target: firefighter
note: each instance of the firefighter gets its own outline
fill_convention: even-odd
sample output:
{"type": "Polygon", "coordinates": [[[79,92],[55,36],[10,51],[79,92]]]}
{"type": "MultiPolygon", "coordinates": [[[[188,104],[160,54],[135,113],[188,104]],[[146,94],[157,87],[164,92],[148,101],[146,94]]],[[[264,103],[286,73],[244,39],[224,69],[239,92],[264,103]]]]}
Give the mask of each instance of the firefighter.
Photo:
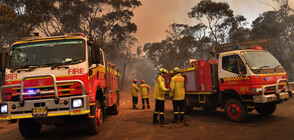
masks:
{"type": "Polygon", "coordinates": [[[238,73],[237,70],[237,62],[235,62],[233,58],[229,58],[225,60],[227,61],[224,62],[224,69],[230,72],[237,73],[238,73]]]}
{"type": "Polygon", "coordinates": [[[165,78],[164,80],[163,76],[168,73],[166,69],[160,67],[158,75],[155,82],[154,91],[155,106],[155,110],[153,116],[153,123],[157,123],[158,121],[158,113],[160,116],[160,120],[159,118],[160,124],[167,124],[169,123],[164,120],[164,108],[165,92],[169,92],[171,90],[166,88],[165,87],[165,78]]]}
{"type": "Polygon", "coordinates": [[[131,87],[131,92],[133,104],[133,109],[138,109],[136,106],[138,102],[138,91],[140,90],[136,83],[137,83],[137,80],[135,79],[134,78],[133,83],[131,87]]]}
{"type": "Polygon", "coordinates": [[[174,123],[178,123],[178,121],[182,122],[180,123],[184,122],[184,115],[185,97],[185,79],[181,73],[180,74],[180,69],[177,67],[176,66],[173,70],[175,75],[171,78],[171,80],[170,87],[171,91],[169,95],[170,97],[173,101],[174,119],[172,122],[174,123]],[[179,121],[179,116],[180,116],[180,120],[179,121]]]}
{"type": "Polygon", "coordinates": [[[147,108],[150,109],[149,100],[149,90],[151,89],[149,85],[147,84],[145,84],[145,80],[141,80],[140,91],[141,91],[142,105],[142,109],[145,109],[145,101],[146,99],[147,108]]]}

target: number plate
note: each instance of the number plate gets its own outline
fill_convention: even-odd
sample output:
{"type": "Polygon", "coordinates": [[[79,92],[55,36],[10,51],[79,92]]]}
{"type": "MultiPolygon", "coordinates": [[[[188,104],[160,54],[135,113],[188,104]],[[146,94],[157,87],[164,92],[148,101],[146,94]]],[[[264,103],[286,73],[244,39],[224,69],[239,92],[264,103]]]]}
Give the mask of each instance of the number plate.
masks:
{"type": "Polygon", "coordinates": [[[285,99],[289,97],[288,94],[281,94],[280,97],[280,99],[285,99]]]}
{"type": "Polygon", "coordinates": [[[47,108],[45,107],[35,107],[37,108],[33,108],[32,113],[34,118],[35,117],[46,117],[47,115],[47,108]]]}

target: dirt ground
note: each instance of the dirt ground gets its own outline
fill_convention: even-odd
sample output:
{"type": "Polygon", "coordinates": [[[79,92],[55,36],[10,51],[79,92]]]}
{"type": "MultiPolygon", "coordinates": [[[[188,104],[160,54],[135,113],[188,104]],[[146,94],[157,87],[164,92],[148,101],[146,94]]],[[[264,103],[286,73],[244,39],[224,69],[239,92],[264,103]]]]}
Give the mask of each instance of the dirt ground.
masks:
{"type": "MultiPolygon", "coordinates": [[[[121,95],[121,103],[119,115],[108,116],[102,126],[98,134],[93,136],[89,136],[82,126],[82,124],[70,124],[57,127],[53,126],[43,126],[40,135],[34,139],[81,139],[111,139],[126,140],[141,139],[145,140],[160,139],[221,139],[236,139],[240,140],[269,139],[294,139],[294,98],[282,104],[278,105],[276,112],[270,116],[261,116],[256,111],[250,112],[247,122],[238,123],[227,120],[223,111],[219,109],[213,112],[206,112],[200,109],[194,109],[193,113],[185,116],[187,124],[169,124],[161,126],[161,125],[152,123],[152,116],[154,108],[154,101],[152,97],[150,98],[151,104],[151,109],[142,110],[140,99],[138,105],[139,109],[137,110],[132,109],[132,105],[131,98],[129,93],[123,92],[121,95]]],[[[6,140],[10,139],[14,140],[23,139],[18,130],[17,123],[11,124],[2,121],[0,124],[0,139],[6,140]]],[[[173,117],[172,106],[172,101],[166,101],[165,105],[166,105],[165,117],[167,121],[172,121],[173,117]]]]}

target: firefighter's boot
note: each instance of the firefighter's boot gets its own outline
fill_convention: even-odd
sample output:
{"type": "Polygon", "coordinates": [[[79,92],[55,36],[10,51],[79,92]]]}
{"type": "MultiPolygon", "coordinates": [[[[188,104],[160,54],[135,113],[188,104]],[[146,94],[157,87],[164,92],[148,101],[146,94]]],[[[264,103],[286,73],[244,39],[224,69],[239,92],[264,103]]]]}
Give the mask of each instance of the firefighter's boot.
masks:
{"type": "Polygon", "coordinates": [[[180,120],[178,118],[179,115],[178,114],[174,114],[174,120],[176,121],[180,120]]]}
{"type": "Polygon", "coordinates": [[[147,108],[150,109],[150,105],[147,105],[147,108]]]}
{"type": "Polygon", "coordinates": [[[134,106],[133,104],[133,109],[138,109],[135,104],[134,106]]]}
{"type": "Polygon", "coordinates": [[[157,118],[158,114],[154,113],[153,116],[153,122],[154,124],[159,122],[157,118]]]}
{"type": "Polygon", "coordinates": [[[145,109],[145,105],[143,105],[142,107],[143,111],[145,109]]]}
{"type": "Polygon", "coordinates": [[[180,121],[181,123],[185,123],[184,118],[184,114],[180,114],[180,121]]]}

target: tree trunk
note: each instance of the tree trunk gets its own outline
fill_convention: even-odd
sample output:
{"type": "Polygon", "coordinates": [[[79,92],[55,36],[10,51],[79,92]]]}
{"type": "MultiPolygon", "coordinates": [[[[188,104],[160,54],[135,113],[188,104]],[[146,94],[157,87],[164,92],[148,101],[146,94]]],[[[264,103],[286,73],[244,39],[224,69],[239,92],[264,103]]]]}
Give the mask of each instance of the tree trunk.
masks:
{"type": "Polygon", "coordinates": [[[122,81],[121,83],[122,83],[121,89],[124,90],[125,76],[126,66],[124,64],[123,68],[123,72],[122,81]]]}

